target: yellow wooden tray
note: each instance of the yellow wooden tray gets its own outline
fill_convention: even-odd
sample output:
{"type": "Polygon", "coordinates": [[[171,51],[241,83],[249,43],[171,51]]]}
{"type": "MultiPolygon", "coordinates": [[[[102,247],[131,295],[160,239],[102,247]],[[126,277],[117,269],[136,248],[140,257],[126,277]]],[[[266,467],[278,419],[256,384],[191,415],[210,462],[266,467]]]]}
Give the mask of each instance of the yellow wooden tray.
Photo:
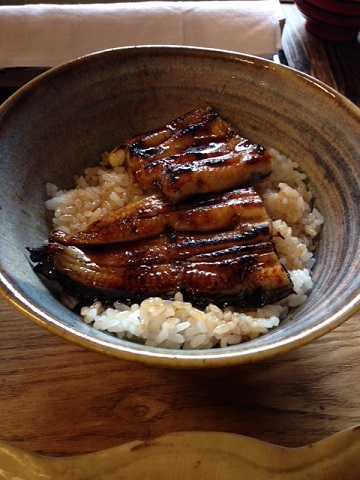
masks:
{"type": "Polygon", "coordinates": [[[299,448],[286,448],[234,434],[209,432],[185,432],[168,434],[149,441],[136,441],[106,450],[73,457],[57,458],[41,456],[23,451],[5,442],[0,442],[0,477],[9,480],[91,480],[210,480],[214,479],[225,480],[340,480],[358,480],[360,476],[360,425],[341,432],[314,444],[299,448]]]}

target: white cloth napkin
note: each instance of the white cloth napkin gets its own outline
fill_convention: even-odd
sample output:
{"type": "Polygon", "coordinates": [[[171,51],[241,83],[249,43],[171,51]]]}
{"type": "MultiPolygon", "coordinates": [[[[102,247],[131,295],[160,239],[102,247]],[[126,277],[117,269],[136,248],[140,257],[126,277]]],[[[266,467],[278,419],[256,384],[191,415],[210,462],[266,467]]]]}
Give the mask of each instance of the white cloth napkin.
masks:
{"type": "Polygon", "coordinates": [[[0,6],[0,68],[13,67],[51,67],[95,51],[123,46],[156,45],[182,45],[223,49],[271,58],[280,47],[280,28],[277,14],[269,1],[154,1],[102,4],[74,4],[68,5],[46,4],[11,6],[0,6]]]}

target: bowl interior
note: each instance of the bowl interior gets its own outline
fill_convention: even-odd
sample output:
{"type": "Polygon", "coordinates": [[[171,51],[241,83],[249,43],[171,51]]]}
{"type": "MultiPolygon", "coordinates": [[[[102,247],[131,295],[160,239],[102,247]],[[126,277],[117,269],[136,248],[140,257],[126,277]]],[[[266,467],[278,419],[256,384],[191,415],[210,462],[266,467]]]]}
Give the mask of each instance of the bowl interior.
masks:
{"type": "Polygon", "coordinates": [[[129,360],[170,367],[210,367],[244,363],[263,359],[301,345],[331,330],[355,312],[360,302],[359,248],[360,196],[359,191],[360,113],[355,106],[324,84],[291,69],[260,59],[235,53],[176,47],[143,47],[116,49],[87,56],[51,70],[28,84],[7,101],[0,109],[0,154],[2,169],[0,200],[0,239],[1,291],[8,299],[36,322],[53,332],[84,347],[129,360]],[[132,135],[154,128],[203,103],[211,104],[244,135],[266,147],[273,147],[297,161],[308,176],[319,208],[326,220],[320,239],[314,275],[315,286],[307,302],[276,329],[254,341],[223,349],[185,352],[146,347],[116,338],[93,329],[60,303],[56,297],[34,273],[28,258],[27,247],[39,246],[47,237],[49,227],[45,219],[45,183],[52,182],[64,189],[73,186],[73,176],[82,172],[86,166],[98,164],[102,154],[132,135]]]}

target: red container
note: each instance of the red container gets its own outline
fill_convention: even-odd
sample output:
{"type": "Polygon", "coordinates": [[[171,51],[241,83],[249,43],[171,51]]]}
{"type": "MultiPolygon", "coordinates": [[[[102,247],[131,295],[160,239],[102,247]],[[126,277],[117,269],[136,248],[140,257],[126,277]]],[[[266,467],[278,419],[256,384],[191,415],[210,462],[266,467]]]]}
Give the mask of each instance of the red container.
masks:
{"type": "Polygon", "coordinates": [[[306,29],[312,34],[323,39],[334,41],[349,41],[357,38],[358,33],[360,29],[360,0],[345,1],[337,0],[294,0],[295,4],[306,19],[306,29]]]}

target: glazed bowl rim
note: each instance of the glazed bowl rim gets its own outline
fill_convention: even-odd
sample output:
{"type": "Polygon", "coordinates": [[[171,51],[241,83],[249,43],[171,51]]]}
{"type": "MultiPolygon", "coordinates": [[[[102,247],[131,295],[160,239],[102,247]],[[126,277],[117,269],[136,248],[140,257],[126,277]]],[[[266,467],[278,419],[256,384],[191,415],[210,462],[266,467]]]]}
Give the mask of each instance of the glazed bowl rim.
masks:
{"type": "MultiPolygon", "coordinates": [[[[82,333],[50,316],[39,307],[31,303],[22,294],[18,292],[5,272],[0,272],[0,293],[18,310],[35,323],[49,331],[81,347],[121,359],[155,366],[175,368],[185,368],[218,367],[245,364],[265,360],[284,353],[304,345],[318,338],[332,330],[344,322],[360,309],[360,292],[354,294],[351,301],[318,324],[292,337],[275,341],[269,344],[252,346],[250,341],[244,350],[219,349],[215,351],[211,349],[191,351],[191,355],[185,350],[165,349],[134,344],[129,341],[123,341],[126,345],[110,344],[99,339],[82,333]]],[[[342,102],[350,112],[360,120],[360,109],[348,99],[331,87],[309,75],[287,66],[277,64],[272,61],[250,55],[229,51],[197,47],[145,45],[140,47],[122,47],[98,51],[75,59],[50,69],[32,80],[22,87],[0,106],[0,115],[23,98],[26,94],[43,81],[74,68],[80,63],[91,61],[93,57],[114,54],[111,52],[136,52],[143,53],[158,50],[163,51],[168,50],[175,53],[198,52],[202,54],[219,55],[224,58],[245,62],[253,61],[276,70],[285,74],[289,73],[307,81],[317,88],[324,90],[342,102]]]]}

